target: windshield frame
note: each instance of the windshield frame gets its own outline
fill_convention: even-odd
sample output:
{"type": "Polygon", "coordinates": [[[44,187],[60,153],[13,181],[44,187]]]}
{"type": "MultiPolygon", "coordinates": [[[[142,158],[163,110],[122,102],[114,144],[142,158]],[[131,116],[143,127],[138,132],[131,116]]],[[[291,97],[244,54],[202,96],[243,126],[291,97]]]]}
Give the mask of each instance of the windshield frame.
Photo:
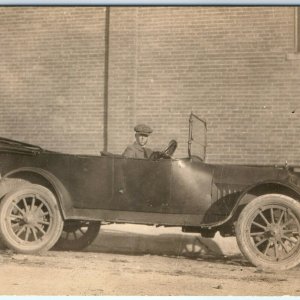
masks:
{"type": "Polygon", "coordinates": [[[205,161],[206,159],[207,138],[207,124],[205,120],[199,117],[192,112],[191,113],[189,119],[189,129],[188,148],[188,155],[190,159],[193,156],[192,153],[193,132],[193,124],[194,120],[201,122],[204,126],[204,144],[202,145],[204,149],[203,159],[201,156],[202,161],[205,161]]]}

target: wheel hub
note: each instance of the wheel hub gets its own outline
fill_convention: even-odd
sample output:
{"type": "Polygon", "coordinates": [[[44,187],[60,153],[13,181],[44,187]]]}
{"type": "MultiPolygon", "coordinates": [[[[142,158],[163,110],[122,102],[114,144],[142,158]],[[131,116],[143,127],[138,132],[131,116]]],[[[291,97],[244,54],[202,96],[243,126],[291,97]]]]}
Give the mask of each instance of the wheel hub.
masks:
{"type": "Polygon", "coordinates": [[[37,225],[38,220],[37,216],[33,215],[35,214],[29,213],[25,215],[23,219],[25,223],[25,224],[29,225],[33,225],[33,226],[37,225]]]}
{"type": "Polygon", "coordinates": [[[277,240],[281,240],[282,236],[282,230],[280,226],[276,224],[271,224],[268,229],[268,234],[270,238],[277,240]]]}
{"type": "Polygon", "coordinates": [[[278,224],[275,224],[271,226],[270,232],[271,236],[272,236],[278,240],[281,239],[283,234],[282,229],[278,224]]]}

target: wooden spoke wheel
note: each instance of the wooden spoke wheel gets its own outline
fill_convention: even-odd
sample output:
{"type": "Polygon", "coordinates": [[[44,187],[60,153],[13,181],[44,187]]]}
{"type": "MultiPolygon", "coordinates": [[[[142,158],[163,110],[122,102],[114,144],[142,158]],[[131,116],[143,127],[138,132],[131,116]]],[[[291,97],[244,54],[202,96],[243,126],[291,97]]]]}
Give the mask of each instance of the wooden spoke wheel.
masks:
{"type": "Polygon", "coordinates": [[[2,200],[0,206],[0,235],[3,242],[8,248],[20,253],[35,253],[50,249],[57,241],[62,231],[63,223],[55,196],[47,189],[39,185],[28,185],[20,187],[13,191],[8,193],[2,200]]]}
{"type": "Polygon", "coordinates": [[[300,261],[300,204],[295,200],[284,195],[274,194],[268,194],[257,198],[251,202],[243,209],[236,225],[236,231],[237,241],[241,251],[249,260],[253,264],[267,270],[285,270],[296,266],[300,261]]]}
{"type": "Polygon", "coordinates": [[[85,248],[93,242],[99,233],[100,229],[101,222],[91,221],[66,220],[61,236],[53,249],[60,250],[64,250],[77,251],[81,250],[85,248]]]}

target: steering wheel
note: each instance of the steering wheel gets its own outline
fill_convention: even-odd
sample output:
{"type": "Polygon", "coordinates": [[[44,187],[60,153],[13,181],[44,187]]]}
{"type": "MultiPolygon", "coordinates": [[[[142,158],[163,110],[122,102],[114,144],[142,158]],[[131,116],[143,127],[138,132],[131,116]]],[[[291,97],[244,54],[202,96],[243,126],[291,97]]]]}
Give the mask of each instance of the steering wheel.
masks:
{"type": "Polygon", "coordinates": [[[175,140],[171,140],[168,145],[166,149],[161,153],[164,155],[166,155],[170,157],[172,156],[177,148],[177,141],[175,140]]]}
{"type": "Polygon", "coordinates": [[[166,149],[161,152],[157,151],[152,153],[150,157],[150,159],[158,160],[159,159],[166,159],[171,158],[171,157],[174,153],[177,148],[177,141],[173,140],[171,140],[168,145],[166,149]]]}

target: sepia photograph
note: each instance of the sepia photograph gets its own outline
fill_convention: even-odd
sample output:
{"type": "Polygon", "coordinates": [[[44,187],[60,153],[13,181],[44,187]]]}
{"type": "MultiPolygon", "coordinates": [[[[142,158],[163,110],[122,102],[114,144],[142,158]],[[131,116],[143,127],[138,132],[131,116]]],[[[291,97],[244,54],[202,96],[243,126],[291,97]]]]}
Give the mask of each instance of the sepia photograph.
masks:
{"type": "Polygon", "coordinates": [[[26,5],[22,6],[2,5],[0,9],[0,100],[1,110],[0,135],[0,296],[300,296],[300,6],[150,5],[139,6],[95,5],[26,5]]]}

